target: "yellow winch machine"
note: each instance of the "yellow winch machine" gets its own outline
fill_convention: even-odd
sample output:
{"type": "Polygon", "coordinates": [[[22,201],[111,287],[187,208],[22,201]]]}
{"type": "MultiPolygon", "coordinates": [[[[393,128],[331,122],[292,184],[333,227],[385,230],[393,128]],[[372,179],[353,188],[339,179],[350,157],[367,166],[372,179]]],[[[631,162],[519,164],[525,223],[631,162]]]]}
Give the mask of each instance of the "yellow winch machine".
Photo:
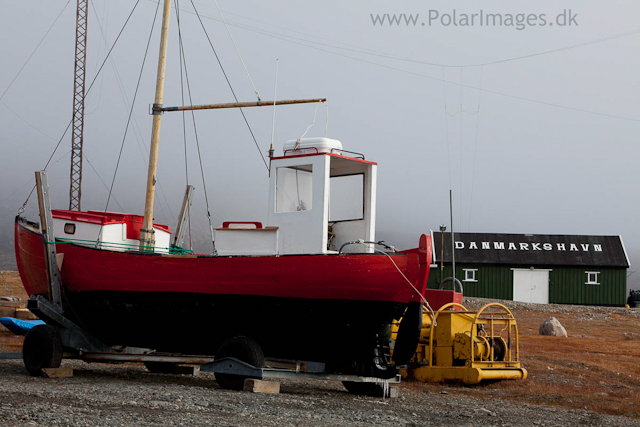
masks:
{"type": "MultiPolygon", "coordinates": [[[[461,381],[467,384],[477,384],[484,380],[527,379],[527,370],[520,367],[517,324],[515,318],[509,309],[502,304],[494,303],[487,304],[477,311],[468,311],[461,303],[450,302],[443,305],[435,312],[425,309],[422,316],[422,325],[418,347],[413,358],[401,373],[404,378],[411,378],[421,381],[437,382],[450,380],[461,381]]],[[[392,337],[397,333],[397,324],[393,324],[392,337]]]]}

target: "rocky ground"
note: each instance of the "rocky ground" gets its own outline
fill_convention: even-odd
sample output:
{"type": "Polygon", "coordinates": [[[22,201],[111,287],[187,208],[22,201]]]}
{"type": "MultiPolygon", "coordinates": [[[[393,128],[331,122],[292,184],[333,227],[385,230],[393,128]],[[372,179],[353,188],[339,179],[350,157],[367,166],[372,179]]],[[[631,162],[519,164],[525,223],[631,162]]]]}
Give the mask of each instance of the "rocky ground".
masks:
{"type": "Polygon", "coordinates": [[[128,365],[124,366],[88,365],[81,362],[65,362],[64,366],[74,367],[74,378],[46,379],[29,377],[19,361],[5,361],[0,364],[0,386],[4,391],[0,409],[0,423],[5,426],[24,425],[48,425],[106,426],[153,425],[177,426],[212,425],[232,426],[239,425],[320,425],[343,426],[366,425],[436,426],[440,425],[535,426],[597,425],[618,426],[640,425],[640,421],[628,418],[604,415],[588,411],[527,404],[499,399],[474,398],[447,391],[449,387],[439,386],[433,391],[401,388],[400,397],[386,400],[348,395],[338,382],[282,381],[280,395],[270,395],[220,390],[212,374],[202,373],[195,377],[147,373],[142,366],[128,365]]]}
{"type": "MultiPolygon", "coordinates": [[[[530,371],[528,380],[486,383],[471,387],[454,384],[430,384],[407,382],[400,385],[398,398],[388,399],[354,396],[347,393],[339,382],[282,381],[280,394],[274,395],[227,391],[219,388],[213,374],[201,373],[196,376],[151,374],[140,364],[113,365],[95,364],[65,360],[62,367],[73,367],[74,373],[72,378],[49,379],[29,377],[20,360],[0,360],[0,426],[44,425],[104,426],[157,425],[177,426],[208,425],[304,425],[356,426],[367,425],[436,426],[440,425],[535,426],[601,425],[612,426],[640,426],[640,312],[629,309],[530,304],[503,302],[513,310],[518,320],[523,365],[530,371]],[[541,322],[551,316],[557,317],[567,329],[568,338],[539,336],[537,328],[541,322]]],[[[21,339],[3,331],[0,335],[0,351],[16,351],[21,339]]],[[[17,294],[20,287],[14,287],[17,275],[3,271],[8,288],[17,294]]],[[[489,301],[481,299],[465,299],[464,305],[474,310],[489,301]]]]}

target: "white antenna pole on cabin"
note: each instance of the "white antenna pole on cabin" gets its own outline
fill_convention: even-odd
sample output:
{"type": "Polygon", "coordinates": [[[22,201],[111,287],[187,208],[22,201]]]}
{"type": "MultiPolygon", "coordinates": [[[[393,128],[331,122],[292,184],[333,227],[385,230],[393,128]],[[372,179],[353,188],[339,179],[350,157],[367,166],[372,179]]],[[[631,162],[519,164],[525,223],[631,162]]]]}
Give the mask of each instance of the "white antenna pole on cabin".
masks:
{"type": "Polygon", "coordinates": [[[273,112],[272,126],[271,141],[271,150],[273,150],[273,146],[275,130],[276,105],[277,95],[277,91],[278,69],[278,59],[276,59],[276,65],[275,78],[274,91],[273,112]]]}
{"type": "Polygon", "coordinates": [[[276,107],[277,97],[277,89],[278,67],[278,59],[276,59],[276,70],[275,75],[274,92],[273,109],[272,128],[271,139],[271,143],[270,148],[268,153],[269,159],[269,177],[271,170],[271,159],[274,154],[273,144],[274,140],[275,128],[276,107]]]}

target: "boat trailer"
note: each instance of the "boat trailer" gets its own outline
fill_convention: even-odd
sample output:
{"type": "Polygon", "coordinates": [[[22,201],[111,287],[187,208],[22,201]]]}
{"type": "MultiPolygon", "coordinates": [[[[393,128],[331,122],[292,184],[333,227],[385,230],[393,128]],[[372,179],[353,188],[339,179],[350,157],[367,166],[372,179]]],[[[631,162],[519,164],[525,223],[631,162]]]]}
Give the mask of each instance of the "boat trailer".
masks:
{"type": "Polygon", "coordinates": [[[33,327],[26,335],[23,348],[23,358],[27,371],[34,376],[41,376],[43,368],[59,368],[62,359],[78,359],[86,362],[111,363],[142,362],[151,373],[180,373],[180,365],[196,365],[202,371],[215,373],[217,382],[223,389],[242,390],[246,379],[300,379],[342,381],[351,392],[351,384],[370,384],[374,387],[352,387],[358,390],[365,390],[364,394],[369,394],[379,397],[393,397],[388,385],[400,383],[401,376],[397,375],[389,379],[326,372],[324,363],[318,362],[272,359],[265,359],[256,342],[246,337],[235,337],[230,339],[231,345],[222,344],[219,354],[227,349],[224,357],[219,357],[162,353],[158,353],[153,350],[134,347],[109,347],[64,316],[62,310],[42,296],[32,296],[27,302],[27,308],[47,324],[33,327]],[[245,360],[248,353],[258,354],[257,358],[245,360]]]}

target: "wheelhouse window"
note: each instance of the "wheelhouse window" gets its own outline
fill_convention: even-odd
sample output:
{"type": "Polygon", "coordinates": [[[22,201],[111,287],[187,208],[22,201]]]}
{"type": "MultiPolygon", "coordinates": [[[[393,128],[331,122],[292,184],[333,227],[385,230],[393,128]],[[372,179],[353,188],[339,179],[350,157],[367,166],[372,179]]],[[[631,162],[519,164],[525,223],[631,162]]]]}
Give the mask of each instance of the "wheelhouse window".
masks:
{"type": "Polygon", "coordinates": [[[586,284],[597,285],[599,285],[599,276],[600,272],[592,272],[586,271],[587,279],[586,284]]]}
{"type": "Polygon", "coordinates": [[[364,218],[364,174],[356,174],[352,175],[334,176],[330,178],[330,198],[329,221],[333,222],[355,220],[360,220],[364,218]]]}
{"type": "Polygon", "coordinates": [[[67,234],[71,234],[71,235],[75,234],[76,226],[74,223],[65,223],[64,228],[64,232],[67,234]]]}
{"type": "Polygon", "coordinates": [[[312,210],[312,195],[313,169],[312,165],[299,165],[301,166],[283,167],[276,168],[276,212],[291,212],[312,210]]]}
{"type": "Polygon", "coordinates": [[[476,269],[463,269],[464,275],[464,282],[477,282],[476,275],[476,274],[478,270],[476,269]]]}

